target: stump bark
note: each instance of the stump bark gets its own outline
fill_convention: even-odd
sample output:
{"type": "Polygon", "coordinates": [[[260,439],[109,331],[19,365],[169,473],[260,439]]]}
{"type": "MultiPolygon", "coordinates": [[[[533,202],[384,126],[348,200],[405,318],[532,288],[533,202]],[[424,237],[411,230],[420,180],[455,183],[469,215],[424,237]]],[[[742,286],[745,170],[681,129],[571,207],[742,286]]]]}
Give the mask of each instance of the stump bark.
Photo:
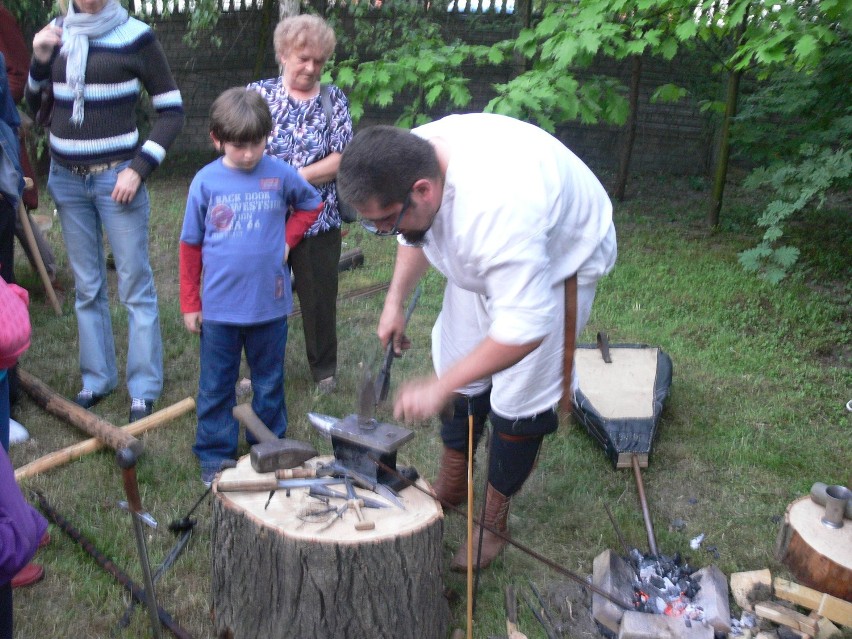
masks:
{"type": "MultiPolygon", "coordinates": [[[[449,625],[449,608],[443,593],[442,556],[443,513],[437,502],[411,486],[399,493],[407,508],[363,508],[364,517],[375,522],[374,530],[355,530],[356,514],[351,508],[323,532],[319,530],[324,523],[304,520],[306,511],[323,504],[308,495],[308,488],[277,491],[266,509],[269,493],[219,493],[214,483],[212,538],[212,605],[217,636],[240,638],[348,639],[416,637],[424,639],[445,639],[449,625]]],[[[235,469],[225,470],[220,479],[246,479],[262,477],[251,468],[248,457],[243,457],[235,469]]],[[[373,493],[356,488],[359,496],[380,499],[373,493]]],[[[345,494],[344,485],[329,487],[345,494]]],[[[324,459],[316,458],[305,465],[315,465],[324,459]]],[[[342,500],[331,499],[331,505],[340,505],[342,500]]]]}
{"type": "Polygon", "coordinates": [[[814,502],[808,495],[794,501],[787,507],[777,543],[776,555],[791,571],[801,583],[817,590],[852,602],[852,520],[846,519],[842,528],[832,529],[822,524],[820,520],[824,513],[824,507],[814,502]]]}

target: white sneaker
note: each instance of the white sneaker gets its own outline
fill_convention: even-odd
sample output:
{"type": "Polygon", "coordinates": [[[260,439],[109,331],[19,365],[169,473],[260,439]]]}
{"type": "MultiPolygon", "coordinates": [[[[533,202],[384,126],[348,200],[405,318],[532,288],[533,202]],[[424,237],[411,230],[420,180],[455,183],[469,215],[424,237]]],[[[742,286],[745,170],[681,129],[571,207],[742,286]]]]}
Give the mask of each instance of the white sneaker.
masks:
{"type": "Polygon", "coordinates": [[[28,440],[30,436],[26,428],[21,424],[15,420],[10,418],[9,423],[10,429],[9,444],[12,445],[24,442],[28,440]]]}

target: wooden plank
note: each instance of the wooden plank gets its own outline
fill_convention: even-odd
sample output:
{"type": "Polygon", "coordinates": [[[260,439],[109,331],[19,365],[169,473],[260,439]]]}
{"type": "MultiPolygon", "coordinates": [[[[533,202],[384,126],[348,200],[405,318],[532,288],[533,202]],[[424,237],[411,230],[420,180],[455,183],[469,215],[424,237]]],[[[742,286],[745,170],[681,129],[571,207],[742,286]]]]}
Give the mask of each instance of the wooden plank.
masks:
{"type": "Polygon", "coordinates": [[[818,614],[842,625],[852,627],[852,603],[840,599],[827,594],[825,594],[817,610],[818,614]]]}
{"type": "Polygon", "coordinates": [[[794,611],[779,604],[767,601],[755,604],[755,614],[759,617],[766,619],[804,633],[811,636],[815,636],[818,631],[818,625],[816,621],[800,613],[794,611]]]}
{"type": "Polygon", "coordinates": [[[836,597],[785,579],[775,578],[773,584],[776,597],[816,611],[820,615],[844,626],[852,626],[852,604],[836,597]]]}
{"type": "Polygon", "coordinates": [[[816,611],[824,594],[816,590],[782,578],[776,577],[773,581],[774,592],[776,597],[816,611]]]}

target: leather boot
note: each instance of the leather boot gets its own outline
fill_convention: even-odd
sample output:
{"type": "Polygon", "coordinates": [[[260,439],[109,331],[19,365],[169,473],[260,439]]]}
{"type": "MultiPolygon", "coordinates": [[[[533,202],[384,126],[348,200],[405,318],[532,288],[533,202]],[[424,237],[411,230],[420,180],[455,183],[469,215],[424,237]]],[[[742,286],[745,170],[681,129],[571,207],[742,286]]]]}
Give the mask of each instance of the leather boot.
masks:
{"type": "MultiPolygon", "coordinates": [[[[511,498],[500,493],[489,483],[487,488],[484,524],[503,533],[508,532],[508,514],[511,498]]],[[[485,569],[497,557],[507,543],[504,539],[486,529],[483,534],[481,554],[477,548],[480,535],[480,526],[476,524],[473,528],[473,556],[474,566],[478,554],[480,559],[479,567],[485,569]]],[[[450,568],[457,572],[465,572],[467,568],[467,539],[453,557],[450,568]]]]}
{"type": "Polygon", "coordinates": [[[442,454],[438,476],[434,482],[432,488],[440,500],[454,506],[458,506],[465,500],[467,493],[467,458],[464,453],[445,446],[442,454]]]}

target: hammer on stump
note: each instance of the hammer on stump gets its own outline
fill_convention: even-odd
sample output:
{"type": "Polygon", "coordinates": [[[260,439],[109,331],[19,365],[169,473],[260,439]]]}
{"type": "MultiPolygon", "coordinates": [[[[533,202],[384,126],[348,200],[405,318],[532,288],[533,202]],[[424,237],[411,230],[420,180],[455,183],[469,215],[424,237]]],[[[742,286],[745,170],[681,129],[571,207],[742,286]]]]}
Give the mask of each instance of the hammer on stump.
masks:
{"type": "Polygon", "coordinates": [[[261,473],[293,468],[318,455],[316,449],[308,443],[288,438],[279,438],[269,430],[247,402],[234,407],[232,411],[233,416],[260,442],[252,447],[250,453],[251,465],[256,472],[261,473]]]}

